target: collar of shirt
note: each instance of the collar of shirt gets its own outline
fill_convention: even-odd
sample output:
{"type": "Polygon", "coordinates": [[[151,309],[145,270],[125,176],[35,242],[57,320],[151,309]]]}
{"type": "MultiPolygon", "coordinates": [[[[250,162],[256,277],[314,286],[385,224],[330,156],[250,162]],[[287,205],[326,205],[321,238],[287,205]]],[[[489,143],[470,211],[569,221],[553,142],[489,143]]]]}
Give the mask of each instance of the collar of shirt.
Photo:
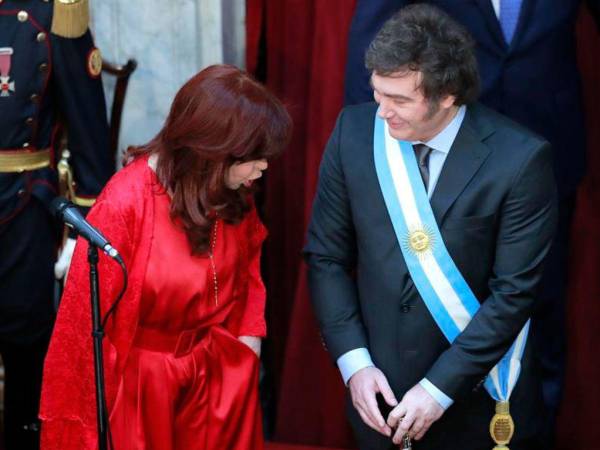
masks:
{"type": "Polygon", "coordinates": [[[417,141],[410,142],[413,144],[424,144],[434,150],[447,154],[449,151],[456,137],[464,119],[466,111],[466,105],[461,105],[453,119],[449,122],[447,126],[435,136],[427,142],[417,141]]]}
{"type": "Polygon", "coordinates": [[[491,0],[492,5],[497,18],[499,18],[500,14],[500,0],[491,0]]]}

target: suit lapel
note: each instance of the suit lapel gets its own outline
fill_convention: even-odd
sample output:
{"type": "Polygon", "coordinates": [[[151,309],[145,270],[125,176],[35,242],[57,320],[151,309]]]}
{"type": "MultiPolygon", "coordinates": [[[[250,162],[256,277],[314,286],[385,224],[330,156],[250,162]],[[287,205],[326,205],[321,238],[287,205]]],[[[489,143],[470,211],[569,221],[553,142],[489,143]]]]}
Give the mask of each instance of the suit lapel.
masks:
{"type": "Polygon", "coordinates": [[[445,161],[431,200],[431,204],[437,223],[441,226],[446,213],[489,155],[490,150],[481,140],[489,134],[488,130],[479,130],[473,116],[473,107],[468,107],[463,123],[447,157],[445,161]]]}
{"type": "Polygon", "coordinates": [[[527,25],[533,13],[536,0],[523,0],[522,2],[516,29],[511,42],[509,46],[506,42],[500,25],[499,19],[496,15],[491,0],[474,0],[478,6],[496,43],[506,50],[513,48],[527,28],[527,25]]]}
{"type": "MultiPolygon", "coordinates": [[[[486,24],[494,40],[502,49],[506,50],[507,47],[500,24],[493,7],[491,0],[474,0],[481,12],[486,22],[486,24]]],[[[528,0],[524,0],[525,2],[528,0]]]]}

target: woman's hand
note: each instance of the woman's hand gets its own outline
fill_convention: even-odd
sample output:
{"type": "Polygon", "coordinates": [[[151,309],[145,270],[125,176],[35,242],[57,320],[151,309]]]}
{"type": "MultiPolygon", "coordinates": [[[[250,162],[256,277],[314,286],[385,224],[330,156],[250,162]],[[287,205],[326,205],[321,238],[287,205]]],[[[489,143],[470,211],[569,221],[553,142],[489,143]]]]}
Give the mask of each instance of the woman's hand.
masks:
{"type": "Polygon", "coordinates": [[[261,347],[262,339],[258,337],[254,336],[241,336],[237,339],[246,345],[260,358],[261,351],[261,347]]]}

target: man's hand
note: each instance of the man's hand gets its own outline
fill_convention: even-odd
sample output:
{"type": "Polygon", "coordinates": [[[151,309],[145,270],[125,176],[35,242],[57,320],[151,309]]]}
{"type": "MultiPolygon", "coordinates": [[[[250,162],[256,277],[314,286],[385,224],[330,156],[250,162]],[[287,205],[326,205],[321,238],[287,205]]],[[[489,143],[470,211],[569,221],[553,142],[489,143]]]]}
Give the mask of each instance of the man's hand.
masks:
{"type": "Polygon", "coordinates": [[[392,440],[396,444],[401,444],[404,436],[407,434],[416,440],[420,440],[425,434],[430,427],[432,423],[439,419],[443,414],[444,410],[436,400],[418,383],[406,393],[398,406],[389,414],[387,423],[390,428],[397,428],[392,440]]]}
{"type": "Polygon", "coordinates": [[[261,349],[261,345],[262,339],[258,337],[254,336],[239,336],[238,339],[240,341],[244,344],[247,345],[260,359],[261,349]]]}
{"type": "Polygon", "coordinates": [[[77,240],[68,237],[63,247],[60,251],[59,255],[54,267],[55,279],[60,280],[64,278],[64,282],[66,282],[66,278],[68,274],[69,269],[75,246],[77,240]]]}
{"type": "Polygon", "coordinates": [[[366,367],[358,371],[349,379],[348,384],[350,391],[353,404],[360,415],[364,423],[376,431],[387,436],[391,436],[392,430],[386,423],[378,407],[376,396],[377,393],[381,393],[386,402],[392,407],[398,404],[393,392],[385,376],[382,371],[374,367],[366,367]]]}

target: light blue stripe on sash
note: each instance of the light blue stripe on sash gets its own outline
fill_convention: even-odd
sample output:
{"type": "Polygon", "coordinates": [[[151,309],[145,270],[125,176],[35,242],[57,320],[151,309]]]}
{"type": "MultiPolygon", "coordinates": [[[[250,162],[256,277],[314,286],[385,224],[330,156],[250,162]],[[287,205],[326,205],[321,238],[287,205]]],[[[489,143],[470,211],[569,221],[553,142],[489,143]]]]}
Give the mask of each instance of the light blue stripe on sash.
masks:
{"type": "Polygon", "coordinates": [[[432,252],[446,278],[450,283],[454,290],[462,300],[463,305],[472,317],[480,307],[479,303],[462,276],[448,252],[444,244],[432,210],[430,206],[429,199],[422,180],[412,145],[405,141],[400,141],[399,145],[407,170],[410,182],[413,188],[413,192],[415,196],[417,205],[422,222],[426,227],[434,236],[434,243],[432,252]]]}
{"type": "MultiPolygon", "coordinates": [[[[481,306],[452,259],[445,246],[430,205],[420,174],[412,145],[404,141],[396,141],[388,136],[384,121],[376,115],[374,134],[374,152],[375,166],[384,199],[402,252],[413,281],[416,287],[437,324],[451,344],[461,332],[481,306]],[[407,241],[410,231],[406,214],[410,214],[411,224],[427,231],[433,242],[431,251],[427,254],[418,255],[409,249],[407,241]],[[408,177],[408,186],[404,180],[398,183],[410,192],[400,192],[404,200],[413,195],[416,209],[412,208],[410,201],[401,203],[392,172],[389,158],[394,158],[398,166],[393,169],[401,171],[400,177],[408,177]],[[451,297],[459,299],[454,303],[442,302],[438,293],[443,291],[444,285],[451,297]],[[388,154],[399,150],[400,155],[388,154]],[[447,305],[451,305],[455,310],[450,311],[447,305]],[[430,276],[424,271],[425,266],[429,272],[430,276]],[[432,281],[436,283],[438,290],[433,286],[432,281]],[[432,258],[426,260],[418,258],[432,258]]],[[[520,363],[529,328],[529,320],[511,347],[487,378],[484,386],[495,400],[508,400],[520,372],[520,363]]]]}
{"type": "Polygon", "coordinates": [[[485,381],[484,386],[493,398],[497,400],[508,400],[520,374],[521,368],[521,361],[530,326],[530,320],[528,320],[510,349],[492,371],[485,381]],[[495,369],[497,372],[497,378],[494,374],[495,369]]]}
{"type": "MultiPolygon", "coordinates": [[[[393,218],[392,223],[398,242],[402,242],[408,235],[409,231],[396,194],[385,152],[385,144],[383,140],[385,133],[383,121],[378,119],[375,124],[375,133],[374,137],[375,145],[375,165],[384,198],[389,214],[393,218]]],[[[448,340],[452,342],[461,331],[439,299],[417,260],[413,257],[404,257],[412,279],[419,292],[424,299],[436,322],[448,340]]],[[[419,177],[419,183],[423,186],[422,181],[419,177]]],[[[405,249],[401,246],[402,252],[405,253],[405,249]]]]}

